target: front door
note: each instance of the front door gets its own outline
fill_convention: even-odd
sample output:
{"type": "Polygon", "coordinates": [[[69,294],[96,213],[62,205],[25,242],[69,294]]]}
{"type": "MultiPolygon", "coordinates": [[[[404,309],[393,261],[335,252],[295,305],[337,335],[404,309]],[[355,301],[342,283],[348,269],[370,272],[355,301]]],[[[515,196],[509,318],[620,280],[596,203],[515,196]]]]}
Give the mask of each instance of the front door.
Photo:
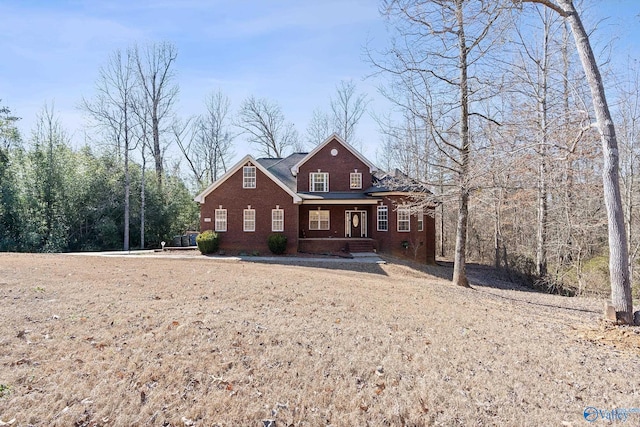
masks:
{"type": "Polygon", "coordinates": [[[366,212],[364,211],[346,211],[345,220],[346,225],[345,229],[345,233],[346,237],[367,237],[366,212]]]}

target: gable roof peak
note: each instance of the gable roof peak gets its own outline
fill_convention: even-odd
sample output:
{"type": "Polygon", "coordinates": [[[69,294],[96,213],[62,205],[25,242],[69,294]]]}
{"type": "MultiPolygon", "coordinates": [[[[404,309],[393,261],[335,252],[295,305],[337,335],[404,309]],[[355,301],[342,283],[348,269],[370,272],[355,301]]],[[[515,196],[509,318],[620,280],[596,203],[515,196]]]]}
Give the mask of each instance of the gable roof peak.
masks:
{"type": "Polygon", "coordinates": [[[329,143],[335,140],[344,147],[368,167],[371,173],[378,171],[377,167],[366,158],[362,154],[349,144],[336,133],[334,131],[328,138],[318,145],[291,168],[291,173],[296,177],[301,166],[305,163],[329,143]]]}
{"type": "MultiPolygon", "coordinates": [[[[222,184],[245,165],[249,163],[257,168],[277,185],[290,195],[292,196],[294,203],[300,203],[302,200],[298,194],[288,186],[259,161],[255,160],[251,155],[246,155],[217,180],[195,197],[193,201],[204,204],[206,196],[222,184]]],[[[274,159],[278,161],[283,159],[274,159]]]]}

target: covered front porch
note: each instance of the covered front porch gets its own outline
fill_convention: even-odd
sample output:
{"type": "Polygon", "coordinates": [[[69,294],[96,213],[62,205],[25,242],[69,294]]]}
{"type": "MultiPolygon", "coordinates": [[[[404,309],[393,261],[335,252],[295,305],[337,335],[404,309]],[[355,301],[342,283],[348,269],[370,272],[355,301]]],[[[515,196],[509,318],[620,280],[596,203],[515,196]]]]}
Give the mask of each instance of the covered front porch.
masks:
{"type": "Polygon", "coordinates": [[[363,197],[357,198],[353,194],[331,193],[332,199],[325,195],[322,199],[317,196],[312,199],[304,199],[299,211],[300,223],[300,238],[366,238],[371,237],[371,225],[375,220],[375,207],[377,200],[363,197]]]}
{"type": "Polygon", "coordinates": [[[328,193],[323,195],[311,194],[304,194],[302,204],[299,209],[300,227],[300,233],[298,243],[298,251],[306,253],[335,253],[372,252],[378,249],[377,242],[372,238],[372,223],[375,228],[375,205],[379,200],[370,198],[358,193],[328,193]]]}

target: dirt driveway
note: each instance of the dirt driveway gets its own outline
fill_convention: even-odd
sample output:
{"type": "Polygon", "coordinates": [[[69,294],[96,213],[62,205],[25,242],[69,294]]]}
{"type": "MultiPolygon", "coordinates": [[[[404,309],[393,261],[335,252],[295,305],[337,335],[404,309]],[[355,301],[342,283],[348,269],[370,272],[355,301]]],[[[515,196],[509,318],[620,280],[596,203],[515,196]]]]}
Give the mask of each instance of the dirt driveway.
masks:
{"type": "Polygon", "coordinates": [[[451,272],[443,267],[421,271],[392,262],[385,264],[307,263],[300,265],[209,260],[199,256],[185,259],[124,257],[82,257],[62,255],[0,254],[0,422],[18,426],[137,426],[262,426],[264,420],[275,420],[277,426],[484,425],[604,425],[608,416],[626,417],[628,425],[640,425],[640,373],[639,328],[611,328],[599,323],[602,301],[544,295],[526,291],[484,276],[475,278],[475,290],[459,289],[444,280],[451,272]]]}

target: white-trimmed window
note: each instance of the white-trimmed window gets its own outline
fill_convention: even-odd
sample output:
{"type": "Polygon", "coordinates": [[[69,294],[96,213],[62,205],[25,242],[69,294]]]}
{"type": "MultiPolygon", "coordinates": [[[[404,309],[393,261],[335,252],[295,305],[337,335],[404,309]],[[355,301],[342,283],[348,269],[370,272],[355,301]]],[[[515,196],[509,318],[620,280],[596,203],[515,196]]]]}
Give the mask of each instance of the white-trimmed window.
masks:
{"type": "Polygon", "coordinates": [[[330,212],[327,210],[316,210],[314,211],[309,211],[309,230],[330,230],[330,212]]]}
{"type": "Polygon", "coordinates": [[[355,171],[357,172],[354,172],[350,173],[350,188],[353,189],[362,189],[362,173],[355,171]]]}
{"type": "Polygon", "coordinates": [[[377,231],[388,231],[388,207],[385,205],[379,205],[377,208],[377,231]]]}
{"type": "Polygon", "coordinates": [[[247,189],[251,189],[256,188],[256,166],[243,166],[243,188],[247,189]]]}
{"type": "Polygon", "coordinates": [[[215,209],[215,218],[214,231],[219,232],[226,232],[227,230],[227,211],[226,209],[218,208],[220,209],[215,209]]]}
{"type": "Polygon", "coordinates": [[[423,231],[424,229],[424,212],[423,208],[419,208],[417,212],[417,230],[419,231],[423,231]]]}
{"type": "Polygon", "coordinates": [[[249,209],[244,209],[243,220],[243,231],[246,232],[254,232],[255,230],[256,217],[255,214],[255,209],[247,208],[249,209]]]}
{"type": "Polygon", "coordinates": [[[284,230],[284,210],[277,207],[276,209],[272,209],[272,231],[275,232],[283,232],[284,230]]]}
{"type": "Polygon", "coordinates": [[[329,174],[326,172],[310,172],[310,178],[309,182],[310,186],[309,192],[329,192],[329,174]]]}
{"type": "Polygon", "coordinates": [[[397,232],[410,232],[410,208],[397,208],[397,232]]]}

